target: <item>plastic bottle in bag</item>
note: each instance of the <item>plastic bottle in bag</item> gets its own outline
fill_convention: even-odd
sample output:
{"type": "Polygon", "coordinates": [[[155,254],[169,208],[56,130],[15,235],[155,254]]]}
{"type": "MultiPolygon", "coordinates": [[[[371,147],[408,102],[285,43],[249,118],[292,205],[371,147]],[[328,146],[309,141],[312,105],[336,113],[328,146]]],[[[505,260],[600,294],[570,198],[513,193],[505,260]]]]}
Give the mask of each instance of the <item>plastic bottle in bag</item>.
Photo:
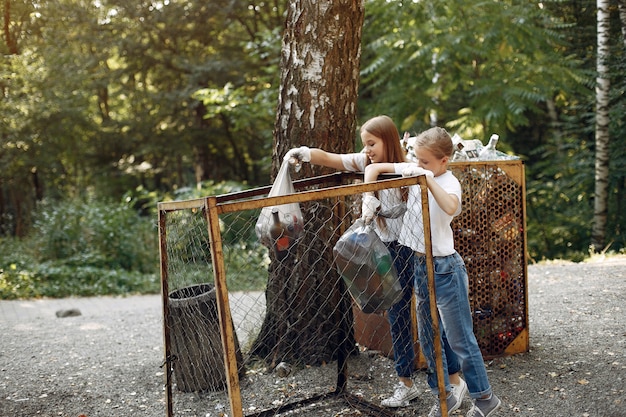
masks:
{"type": "Polygon", "coordinates": [[[372,242],[370,236],[366,233],[356,233],[350,237],[358,250],[354,253],[356,260],[362,263],[357,279],[355,279],[355,284],[362,293],[361,295],[366,299],[372,295],[376,295],[382,291],[380,278],[375,271],[370,268],[369,264],[364,260],[369,259],[372,242]]]}
{"type": "Polygon", "coordinates": [[[346,284],[350,294],[362,311],[366,313],[372,313],[385,310],[397,301],[402,294],[402,290],[393,261],[388,249],[371,226],[363,227],[361,221],[352,226],[337,242],[333,250],[335,255],[335,262],[339,273],[346,284]]]}
{"type": "Polygon", "coordinates": [[[297,240],[303,229],[303,226],[296,215],[292,215],[292,222],[288,224],[287,229],[288,235],[290,236],[291,240],[291,244],[293,244],[295,240],[297,240]]]}
{"type": "Polygon", "coordinates": [[[387,308],[399,301],[402,295],[402,288],[398,279],[396,270],[390,253],[386,251],[387,252],[375,252],[374,256],[377,267],[376,266],[376,271],[380,278],[381,287],[380,292],[376,294],[382,297],[381,304],[387,308]]]}
{"type": "Polygon", "coordinates": [[[385,276],[391,272],[393,266],[393,262],[390,255],[386,253],[382,254],[374,252],[374,257],[376,264],[376,272],[382,276],[385,276]]]}

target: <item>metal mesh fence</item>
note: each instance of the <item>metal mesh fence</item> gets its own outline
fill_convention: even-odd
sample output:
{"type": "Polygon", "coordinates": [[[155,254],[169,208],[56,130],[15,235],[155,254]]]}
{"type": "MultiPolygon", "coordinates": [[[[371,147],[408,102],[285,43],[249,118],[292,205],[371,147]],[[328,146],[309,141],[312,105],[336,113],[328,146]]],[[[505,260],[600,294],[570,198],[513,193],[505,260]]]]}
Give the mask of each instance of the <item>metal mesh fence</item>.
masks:
{"type": "MultiPolygon", "coordinates": [[[[341,173],[296,182],[297,194],[281,197],[266,197],[269,187],[232,194],[179,202],[159,203],[159,213],[166,377],[167,416],[273,416],[394,415],[389,409],[379,407],[380,400],[392,393],[395,382],[388,317],[379,311],[371,315],[359,308],[338,271],[333,246],[360,216],[360,195],[366,191],[405,187],[423,183],[424,177],[394,179],[359,185],[361,175],[341,173]],[[304,229],[281,255],[260,242],[254,228],[263,207],[297,202],[302,210],[304,229]],[[391,381],[382,393],[380,378],[391,381]]],[[[463,185],[463,212],[454,220],[455,246],[467,265],[470,281],[470,300],[478,342],[485,358],[528,350],[523,167],[515,163],[458,163],[450,167],[463,185]]],[[[427,232],[422,238],[429,249],[429,218],[424,219],[427,232]]],[[[412,334],[417,350],[416,332],[412,334]]]]}
{"type": "Polygon", "coordinates": [[[237,194],[195,200],[159,204],[165,347],[167,368],[166,386],[168,399],[167,415],[205,415],[210,411],[217,414],[258,416],[299,415],[335,415],[348,408],[360,409],[364,415],[392,415],[389,411],[378,407],[380,388],[368,383],[374,361],[392,362],[387,356],[363,354],[369,349],[354,340],[354,311],[360,312],[339,273],[333,248],[338,239],[360,216],[360,195],[365,191],[418,184],[424,177],[388,180],[374,184],[347,185],[359,180],[354,174],[337,174],[298,183],[299,192],[289,197],[253,197],[267,193],[267,189],[259,189],[237,194]],[[254,230],[262,207],[283,204],[298,201],[303,211],[304,229],[286,255],[280,256],[260,242],[254,230]],[[296,383],[287,376],[300,373],[296,383]],[[350,388],[348,379],[357,384],[350,388]]]}

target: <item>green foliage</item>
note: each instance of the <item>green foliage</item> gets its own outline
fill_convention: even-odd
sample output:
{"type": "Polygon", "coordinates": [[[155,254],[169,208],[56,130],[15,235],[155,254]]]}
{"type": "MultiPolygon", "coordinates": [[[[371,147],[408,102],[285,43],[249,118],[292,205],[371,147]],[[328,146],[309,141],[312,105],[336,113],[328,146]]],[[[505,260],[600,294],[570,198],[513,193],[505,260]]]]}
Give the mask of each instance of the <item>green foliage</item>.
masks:
{"type": "MultiPolygon", "coordinates": [[[[260,291],[265,289],[268,277],[267,268],[270,262],[268,249],[257,242],[247,244],[242,242],[223,245],[223,251],[227,286],[230,291],[260,291]]],[[[176,256],[170,257],[168,266],[170,270],[170,285],[181,286],[203,283],[215,279],[209,253],[209,248],[205,247],[203,251],[196,251],[196,257],[185,256],[185,250],[190,248],[185,245],[185,241],[180,241],[180,250],[175,250],[176,256]]]]}
{"type": "Polygon", "coordinates": [[[43,204],[38,211],[34,225],[28,238],[5,238],[0,241],[0,298],[58,297],[158,292],[160,283],[158,276],[158,251],[156,229],[153,222],[138,216],[135,211],[123,205],[99,203],[95,201],[83,202],[74,199],[62,202],[43,204]]]}
{"type": "Polygon", "coordinates": [[[122,1],[78,2],[61,0],[37,3],[36,12],[22,11],[23,6],[12,8],[11,29],[20,30],[18,48],[0,66],[4,92],[0,104],[0,162],[5,169],[0,191],[9,195],[0,215],[0,231],[10,235],[21,235],[37,200],[43,198],[54,199],[68,196],[82,198],[95,192],[99,197],[117,200],[127,191],[140,187],[160,192],[187,186],[211,178],[217,180],[231,179],[264,185],[269,177],[274,116],[277,95],[279,54],[285,1],[256,5],[251,9],[247,3],[226,1],[203,2],[174,0],[153,5],[122,1]],[[237,107],[218,109],[195,93],[199,90],[227,90],[237,93],[237,107]]]}
{"type": "MultiPolygon", "coordinates": [[[[227,271],[246,271],[237,275],[227,272],[227,282],[229,289],[234,291],[253,290],[260,290],[265,287],[267,279],[267,267],[269,260],[266,248],[260,244],[253,229],[259,214],[257,210],[220,215],[220,229],[223,241],[224,260],[227,271]]],[[[208,231],[201,212],[188,220],[189,227],[183,230],[171,229],[168,236],[177,245],[171,249],[175,254],[169,262],[177,262],[169,266],[179,275],[183,275],[189,282],[196,283],[204,282],[207,276],[212,276],[208,231]]],[[[125,201],[150,216],[155,216],[158,201],[185,200],[235,193],[250,188],[246,184],[230,181],[219,182],[205,181],[198,188],[187,187],[179,189],[168,195],[160,195],[140,188],[128,194],[125,201]]]]}
{"type": "Polygon", "coordinates": [[[240,242],[233,245],[225,255],[225,263],[227,271],[237,271],[236,275],[233,274],[227,275],[227,285],[230,291],[257,291],[264,290],[267,284],[268,275],[267,271],[270,261],[268,249],[257,241],[249,243],[240,242]]]}
{"type": "MultiPolygon", "coordinates": [[[[239,231],[244,230],[250,232],[254,230],[248,226],[255,223],[259,213],[253,211],[237,213],[234,215],[225,215],[220,218],[220,227],[223,239],[228,245],[237,243],[248,244],[258,241],[253,232],[245,236],[241,235],[239,231]]],[[[186,188],[178,190],[175,194],[175,200],[183,199],[200,198],[206,196],[215,196],[238,192],[250,188],[244,184],[231,181],[221,182],[217,183],[213,181],[204,181],[199,188],[186,188]]]]}
{"type": "Polygon", "coordinates": [[[153,222],[139,217],[135,211],[124,205],[103,203],[92,201],[69,200],[53,203],[44,203],[39,209],[33,226],[32,241],[37,249],[37,255],[42,261],[61,260],[68,266],[91,266],[99,268],[120,269],[145,273],[157,271],[157,255],[156,228],[153,222]]]}
{"type": "MultiPolygon", "coordinates": [[[[267,184],[273,149],[273,132],[280,79],[279,63],[286,1],[260,3],[184,0],[150,3],[113,0],[90,2],[51,0],[44,2],[13,2],[0,38],[2,93],[0,100],[0,194],[0,236],[23,236],[30,231],[39,202],[92,197],[125,202],[154,223],[156,202],[226,192],[217,185],[233,181],[253,186],[267,184]]],[[[424,1],[367,0],[361,63],[359,109],[361,121],[377,114],[389,114],[403,131],[418,132],[436,123],[467,138],[485,139],[493,132],[500,134],[500,148],[523,156],[527,170],[529,249],[535,259],[586,253],[592,220],[594,168],[593,162],[596,7],[595,1],[487,2],[472,0],[424,1]]],[[[81,212],[52,213],[49,238],[38,236],[36,259],[63,259],[63,265],[85,265],[100,268],[129,268],[133,271],[154,271],[145,261],[155,254],[129,257],[125,232],[114,228],[126,222],[120,212],[108,220],[94,208],[81,212]],[[90,246],[92,237],[109,235],[116,241],[90,246]],[[95,222],[84,232],[78,218],[95,222]]],[[[625,136],[625,57],[617,8],[612,8],[612,30],[616,30],[611,47],[611,154],[607,245],[618,251],[626,245],[623,228],[626,221],[625,136]]],[[[250,246],[255,237],[237,235],[247,218],[224,218],[223,229],[229,244],[250,246]]],[[[154,236],[154,224],[139,234],[154,236]]]]}
{"type": "Polygon", "coordinates": [[[2,265],[0,272],[0,299],[17,299],[47,297],[57,298],[75,296],[124,295],[135,293],[149,294],[158,292],[160,288],[160,282],[158,275],[131,271],[104,269],[90,266],[71,266],[53,263],[45,263],[41,264],[32,264],[26,269],[19,269],[17,264],[2,265]]]}
{"type": "MultiPolygon", "coordinates": [[[[484,142],[491,132],[500,134],[500,148],[522,156],[525,161],[527,176],[528,249],[532,259],[549,259],[555,257],[578,257],[588,252],[593,215],[594,171],[594,104],[596,5],[592,2],[546,1],[539,3],[460,1],[413,2],[370,0],[366,3],[366,15],[360,109],[365,116],[384,112],[396,120],[401,130],[418,132],[436,123],[466,138],[479,138],[484,142]]],[[[615,77],[612,81],[611,136],[616,141],[611,145],[610,194],[606,241],[612,249],[619,250],[624,247],[623,225],[626,220],[624,194],[626,183],[623,172],[625,157],[623,112],[624,104],[624,48],[617,35],[611,54],[615,77]]],[[[616,12],[613,16],[616,29],[621,26],[616,12]]]]}
{"type": "Polygon", "coordinates": [[[407,2],[371,0],[367,3],[370,16],[366,18],[377,30],[365,30],[362,104],[367,113],[385,113],[397,120],[402,130],[421,131],[435,123],[468,138],[477,137],[484,142],[492,132],[498,132],[505,142],[508,132],[530,123],[529,115],[544,112],[540,104],[571,84],[576,62],[562,56],[558,59],[556,51],[563,45],[560,32],[554,30],[548,14],[536,5],[506,1],[502,2],[462,1],[407,2]],[[396,18],[379,18],[394,13],[396,18]]]}
{"type": "MultiPolygon", "coordinates": [[[[565,30],[569,44],[566,51],[576,56],[576,60],[582,63],[580,85],[555,97],[555,103],[560,112],[558,121],[552,121],[555,129],[529,142],[534,145],[527,148],[528,160],[527,167],[528,249],[534,259],[552,259],[556,258],[579,259],[589,255],[590,236],[594,212],[595,150],[595,98],[593,92],[596,60],[594,48],[585,47],[590,39],[595,39],[596,29],[595,3],[589,2],[582,8],[577,4],[566,2],[546,2],[553,15],[564,21],[571,18],[573,12],[576,16],[576,27],[565,30]]],[[[625,197],[626,179],[623,167],[626,163],[624,109],[626,104],[624,92],[626,85],[623,44],[616,39],[611,55],[611,75],[610,158],[608,185],[608,204],[605,251],[623,251],[626,246],[624,227],[626,222],[625,197]]],[[[521,133],[520,139],[533,132],[536,128],[521,133]]],[[[616,14],[613,19],[618,23],[616,14]]]]}
{"type": "MultiPolygon", "coordinates": [[[[269,256],[265,247],[261,245],[254,231],[254,227],[259,215],[259,210],[238,212],[225,214],[220,216],[220,230],[222,238],[224,261],[227,272],[227,284],[230,291],[263,290],[267,282],[267,267],[269,263],[269,256]]],[[[198,283],[206,280],[206,276],[212,276],[212,270],[207,271],[207,265],[211,264],[208,232],[204,220],[200,221],[201,226],[197,227],[190,226],[193,220],[189,220],[189,229],[181,232],[180,236],[173,237],[171,241],[176,242],[176,261],[181,263],[172,267],[192,282],[198,283]]],[[[199,188],[186,188],[178,190],[173,196],[175,200],[182,200],[229,194],[250,188],[244,184],[233,182],[222,182],[204,181],[199,188]]]]}
{"type": "MultiPolygon", "coordinates": [[[[588,256],[591,229],[589,220],[593,218],[594,178],[589,173],[594,171],[593,136],[588,142],[578,142],[577,137],[565,136],[537,148],[533,155],[537,160],[528,172],[527,189],[527,201],[528,249],[530,257],[535,260],[554,259],[578,259],[582,256],[588,256]]],[[[626,214],[623,209],[625,180],[623,171],[617,166],[625,160],[623,143],[616,141],[610,145],[612,156],[609,183],[609,207],[607,231],[607,250],[620,251],[626,247],[626,239],[622,226],[626,220],[626,214]]]]}
{"type": "MultiPolygon", "coordinates": [[[[564,135],[550,138],[530,152],[530,163],[528,167],[527,176],[528,247],[531,258],[539,260],[546,259],[565,258],[577,252],[587,251],[591,232],[589,225],[593,212],[593,202],[594,178],[588,173],[593,172],[594,162],[594,155],[589,149],[593,144],[592,137],[587,141],[580,141],[579,122],[574,122],[570,132],[564,124],[564,135]]],[[[586,114],[586,109],[582,105],[570,116],[576,119],[586,114]]]]}
{"type": "Polygon", "coordinates": [[[0,299],[14,299],[48,297],[88,296],[105,295],[120,295],[132,293],[158,293],[160,286],[160,282],[156,273],[151,273],[118,269],[103,268],[89,264],[80,265],[68,263],[63,259],[57,259],[49,261],[43,261],[38,257],[36,245],[34,240],[26,239],[4,238],[0,242],[0,299]]]}

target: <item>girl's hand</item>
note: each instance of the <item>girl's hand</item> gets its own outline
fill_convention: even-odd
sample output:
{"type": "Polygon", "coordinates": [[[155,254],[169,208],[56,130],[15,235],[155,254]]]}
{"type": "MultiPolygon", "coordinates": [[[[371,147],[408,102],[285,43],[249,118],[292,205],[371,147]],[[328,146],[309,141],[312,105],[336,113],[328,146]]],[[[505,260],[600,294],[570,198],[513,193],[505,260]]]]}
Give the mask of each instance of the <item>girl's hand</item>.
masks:
{"type": "Polygon", "coordinates": [[[365,224],[370,224],[376,215],[377,210],[380,206],[380,201],[371,193],[366,193],[363,195],[362,210],[362,219],[365,224]]]}
{"type": "Polygon", "coordinates": [[[420,167],[416,165],[413,165],[406,168],[402,171],[402,176],[405,177],[424,175],[431,178],[435,178],[433,172],[420,167]]]}
{"type": "Polygon", "coordinates": [[[285,155],[283,159],[288,162],[292,165],[297,165],[302,162],[311,162],[311,151],[309,147],[305,146],[301,146],[301,147],[290,149],[285,155]]]}

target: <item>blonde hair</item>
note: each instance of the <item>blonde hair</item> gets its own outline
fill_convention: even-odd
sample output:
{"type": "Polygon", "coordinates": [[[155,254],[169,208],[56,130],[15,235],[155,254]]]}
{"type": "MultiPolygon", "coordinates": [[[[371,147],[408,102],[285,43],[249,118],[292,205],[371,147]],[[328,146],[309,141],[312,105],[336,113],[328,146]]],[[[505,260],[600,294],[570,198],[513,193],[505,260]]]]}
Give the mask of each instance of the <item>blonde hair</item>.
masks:
{"type": "Polygon", "coordinates": [[[365,131],[379,138],[384,142],[385,152],[388,160],[386,162],[394,163],[401,162],[406,162],[406,152],[401,145],[399,133],[396,126],[391,118],[385,115],[381,115],[372,118],[365,122],[360,129],[361,133],[365,131]]]}
{"type": "Polygon", "coordinates": [[[414,146],[426,149],[432,153],[434,157],[441,159],[445,157],[449,158],[453,155],[454,149],[452,140],[448,132],[444,128],[438,127],[433,127],[417,135],[414,146]]]}

